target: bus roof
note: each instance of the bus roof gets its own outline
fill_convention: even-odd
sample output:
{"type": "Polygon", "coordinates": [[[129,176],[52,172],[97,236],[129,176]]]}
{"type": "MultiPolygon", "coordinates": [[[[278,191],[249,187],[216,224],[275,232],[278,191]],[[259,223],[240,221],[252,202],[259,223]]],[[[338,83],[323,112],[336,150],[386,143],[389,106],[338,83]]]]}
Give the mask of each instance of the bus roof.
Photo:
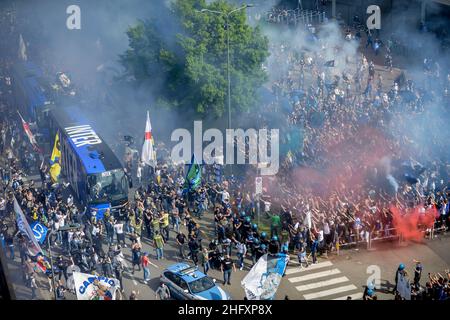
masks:
{"type": "Polygon", "coordinates": [[[117,169],[123,168],[119,160],[113,152],[100,136],[94,130],[90,125],[89,121],[80,114],[80,108],[76,106],[71,106],[63,108],[55,108],[50,111],[53,117],[71,145],[72,149],[76,152],[82,163],[85,169],[87,174],[94,174],[117,169]],[[84,144],[83,141],[77,143],[76,139],[71,138],[72,131],[66,129],[78,126],[88,130],[98,138],[95,144],[84,144]]]}
{"type": "Polygon", "coordinates": [[[23,90],[23,94],[25,94],[29,101],[29,105],[25,106],[29,115],[34,117],[34,112],[36,108],[41,107],[49,103],[46,93],[47,88],[45,86],[42,80],[44,76],[43,72],[38,66],[31,62],[28,61],[14,65],[14,73],[15,75],[14,80],[17,81],[20,86],[23,90]]]}

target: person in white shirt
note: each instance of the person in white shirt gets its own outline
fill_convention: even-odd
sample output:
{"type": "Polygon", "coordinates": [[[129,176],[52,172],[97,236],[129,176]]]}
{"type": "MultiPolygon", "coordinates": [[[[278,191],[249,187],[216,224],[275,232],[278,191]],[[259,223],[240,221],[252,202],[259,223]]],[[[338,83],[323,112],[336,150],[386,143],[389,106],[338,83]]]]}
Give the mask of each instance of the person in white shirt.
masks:
{"type": "Polygon", "coordinates": [[[322,229],[318,231],[317,239],[319,243],[319,246],[322,247],[324,239],[324,233],[323,229],[322,229]]]}
{"type": "Polygon", "coordinates": [[[96,225],[98,224],[94,224],[92,230],[92,236],[96,237],[100,232],[100,228],[96,225]]]}
{"type": "Polygon", "coordinates": [[[73,205],[73,196],[70,194],[67,199],[67,204],[69,207],[73,205]]]}
{"type": "Polygon", "coordinates": [[[114,230],[116,234],[117,238],[117,241],[119,245],[122,240],[122,242],[125,248],[126,246],[125,241],[125,237],[123,227],[124,229],[123,223],[118,221],[115,221],[114,226],[114,230]]]}
{"type": "Polygon", "coordinates": [[[6,200],[4,198],[0,197],[0,219],[3,219],[5,215],[6,207],[6,200]]]}
{"type": "Polygon", "coordinates": [[[223,190],[222,193],[222,202],[226,204],[228,203],[230,198],[230,194],[225,190],[223,190]]]}
{"type": "Polygon", "coordinates": [[[246,247],[245,243],[237,242],[236,245],[238,261],[238,265],[240,270],[243,270],[244,266],[244,259],[246,255],[247,251],[247,247],[246,247]]]}
{"type": "Polygon", "coordinates": [[[61,216],[60,214],[56,214],[54,220],[53,226],[53,230],[56,236],[56,242],[60,244],[62,243],[62,235],[60,231],[59,232],[60,226],[60,222],[61,216]]]}
{"type": "MultiPolygon", "coordinates": [[[[65,221],[67,216],[63,214],[61,214],[58,219],[59,223],[59,228],[63,228],[65,225],[65,221]]],[[[57,216],[58,218],[58,215],[57,216]]]]}
{"type": "Polygon", "coordinates": [[[309,209],[309,205],[307,205],[307,210],[305,214],[305,218],[304,219],[303,224],[309,228],[310,230],[312,226],[311,211],[309,209]]]}
{"type": "Polygon", "coordinates": [[[122,264],[125,260],[123,253],[122,253],[120,245],[117,245],[116,248],[114,255],[113,261],[115,265],[116,264],[118,263],[122,264]]]}
{"type": "Polygon", "coordinates": [[[327,250],[329,245],[331,241],[331,232],[329,223],[327,220],[323,220],[323,232],[325,251],[325,255],[327,252],[327,250]]]}
{"type": "Polygon", "coordinates": [[[71,242],[75,233],[72,231],[68,231],[68,248],[69,250],[68,249],[69,253],[71,250],[71,242]]]}
{"type": "Polygon", "coordinates": [[[137,167],[137,170],[136,175],[139,185],[141,182],[143,167],[142,163],[140,161],[137,167]]]}
{"type": "Polygon", "coordinates": [[[323,230],[324,236],[329,235],[330,233],[330,227],[328,222],[326,221],[324,221],[323,226],[323,230]]]}
{"type": "Polygon", "coordinates": [[[265,213],[270,212],[271,204],[271,202],[267,201],[263,201],[264,203],[264,211],[265,213]]]}

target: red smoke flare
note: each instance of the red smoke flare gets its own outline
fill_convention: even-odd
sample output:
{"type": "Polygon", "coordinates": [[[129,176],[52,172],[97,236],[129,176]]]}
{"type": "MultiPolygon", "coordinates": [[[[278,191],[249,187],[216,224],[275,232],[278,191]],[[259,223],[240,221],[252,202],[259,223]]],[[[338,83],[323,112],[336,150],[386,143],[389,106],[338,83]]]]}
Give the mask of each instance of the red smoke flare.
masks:
{"type": "Polygon", "coordinates": [[[402,234],[404,240],[409,240],[422,241],[424,238],[423,232],[421,230],[433,227],[434,222],[437,215],[437,210],[433,207],[432,209],[428,209],[425,213],[420,213],[420,208],[416,207],[407,212],[403,212],[396,207],[391,205],[390,210],[393,215],[393,224],[397,231],[397,232],[402,234]]]}

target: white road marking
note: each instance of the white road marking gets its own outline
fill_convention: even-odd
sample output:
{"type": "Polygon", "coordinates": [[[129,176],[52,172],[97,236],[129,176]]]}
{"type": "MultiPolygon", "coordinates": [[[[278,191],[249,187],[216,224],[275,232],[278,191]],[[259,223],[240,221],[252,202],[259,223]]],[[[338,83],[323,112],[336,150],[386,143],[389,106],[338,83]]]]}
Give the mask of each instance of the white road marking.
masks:
{"type": "Polygon", "coordinates": [[[326,267],[331,266],[333,265],[331,261],[325,261],[317,264],[313,264],[306,268],[302,269],[299,268],[301,267],[293,268],[289,268],[287,269],[285,274],[287,275],[291,274],[304,272],[306,271],[313,270],[326,267]]]}
{"type": "Polygon", "coordinates": [[[309,294],[305,294],[304,297],[307,300],[317,299],[320,298],[340,293],[357,289],[356,285],[351,284],[353,285],[348,285],[335,288],[327,290],[325,290],[309,294]]]}
{"type": "Polygon", "coordinates": [[[362,299],[363,295],[363,293],[355,293],[357,294],[348,295],[333,299],[334,300],[347,300],[347,297],[351,297],[353,301],[354,300],[362,299]]]}
{"type": "Polygon", "coordinates": [[[320,272],[310,274],[303,276],[288,278],[288,280],[292,283],[300,282],[310,280],[319,278],[333,275],[341,273],[341,271],[340,270],[335,268],[336,269],[332,269],[320,272]]]}
{"type": "Polygon", "coordinates": [[[349,281],[348,277],[343,276],[343,277],[334,278],[329,280],[321,281],[305,285],[297,286],[296,289],[301,292],[302,291],[312,290],[315,289],[328,286],[349,281]]]}

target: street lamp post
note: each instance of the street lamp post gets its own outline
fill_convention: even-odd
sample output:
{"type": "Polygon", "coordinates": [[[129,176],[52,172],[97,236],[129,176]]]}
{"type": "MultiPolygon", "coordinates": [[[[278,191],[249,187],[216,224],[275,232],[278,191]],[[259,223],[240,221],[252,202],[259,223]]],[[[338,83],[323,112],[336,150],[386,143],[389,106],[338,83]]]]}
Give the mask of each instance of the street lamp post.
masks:
{"type": "Polygon", "coordinates": [[[52,278],[51,283],[52,281],[54,299],[57,300],[57,293],[55,285],[55,279],[54,270],[52,253],[51,248],[51,243],[50,245],[51,240],[50,238],[53,234],[53,230],[51,230],[49,234],[48,243],[47,242],[48,247],[48,251],[50,259],[50,265],[52,276],[52,278]]]}
{"type": "MultiPolygon", "coordinates": [[[[247,8],[255,6],[252,4],[248,4],[242,6],[227,13],[228,12],[224,12],[213,10],[207,9],[203,9],[199,12],[205,13],[204,12],[216,13],[214,14],[224,15],[226,19],[226,23],[227,45],[227,68],[228,94],[227,92],[228,100],[228,129],[231,129],[231,89],[230,66],[230,52],[229,29],[229,19],[231,15],[235,12],[243,10],[247,8]]],[[[231,175],[232,173],[232,167],[230,167],[231,175]]]]}

